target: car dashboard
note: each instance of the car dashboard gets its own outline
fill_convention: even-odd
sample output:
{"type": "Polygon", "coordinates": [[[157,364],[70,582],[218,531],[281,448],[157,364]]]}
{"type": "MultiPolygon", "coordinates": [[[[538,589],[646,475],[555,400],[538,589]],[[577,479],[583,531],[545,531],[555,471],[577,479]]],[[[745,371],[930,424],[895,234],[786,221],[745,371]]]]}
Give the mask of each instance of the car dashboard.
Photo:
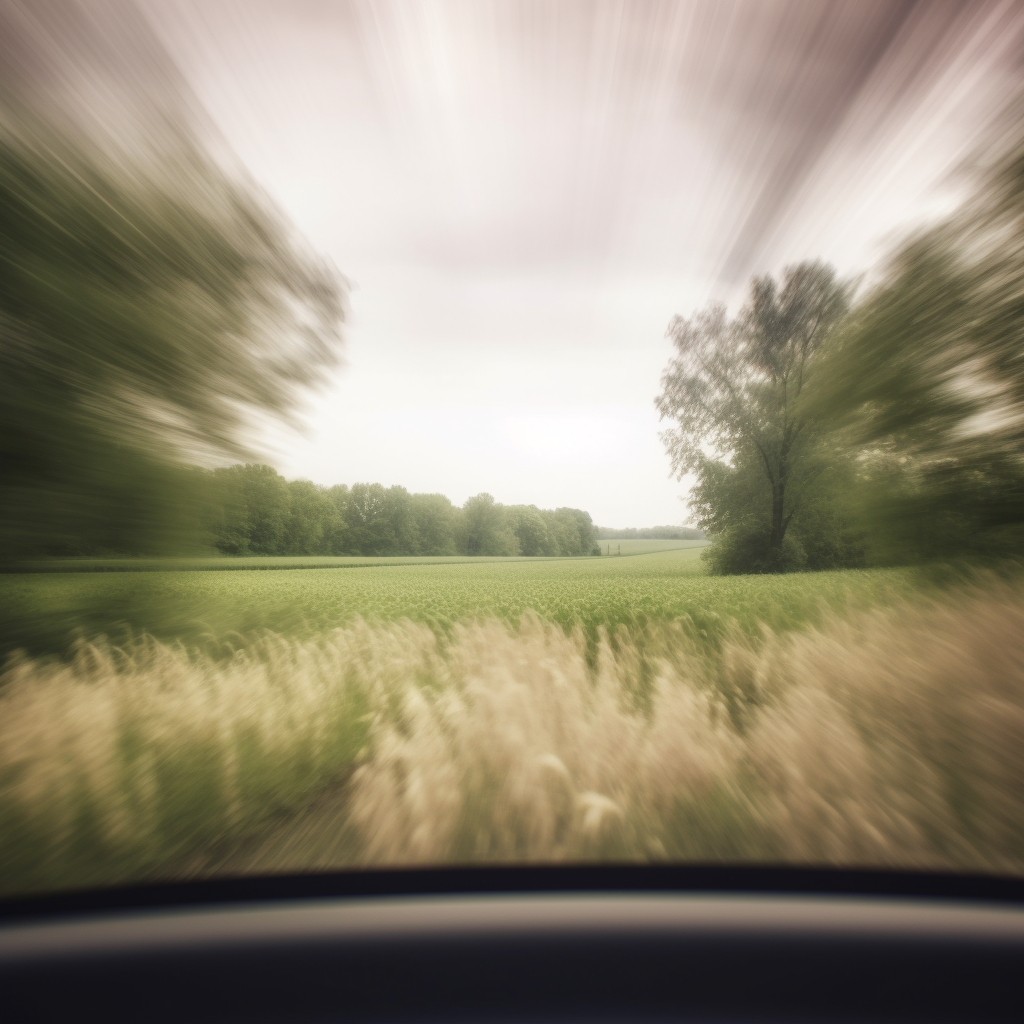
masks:
{"type": "Polygon", "coordinates": [[[1024,910],[1017,899],[997,900],[963,890],[954,897],[917,892],[798,891],[777,886],[658,888],[658,878],[628,872],[644,884],[588,887],[586,874],[526,872],[487,890],[488,872],[447,873],[462,886],[422,885],[427,872],[346,878],[347,892],[330,894],[325,880],[268,880],[269,891],[260,896],[258,882],[151,890],[148,903],[129,891],[101,906],[103,894],[9,906],[0,933],[0,983],[7,1020],[202,1021],[834,1021],[1014,1021],[1022,1018],[1019,988],[1024,972],[1024,910]]]}

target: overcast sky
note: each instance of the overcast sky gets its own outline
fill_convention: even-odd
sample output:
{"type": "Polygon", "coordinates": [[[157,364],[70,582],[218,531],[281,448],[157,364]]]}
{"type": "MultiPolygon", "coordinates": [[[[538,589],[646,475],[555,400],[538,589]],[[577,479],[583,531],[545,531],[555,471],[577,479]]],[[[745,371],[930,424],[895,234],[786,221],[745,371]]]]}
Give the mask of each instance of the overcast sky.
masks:
{"type": "Polygon", "coordinates": [[[353,282],[345,364],[329,389],[310,402],[307,435],[274,437],[279,470],[322,483],[373,481],[446,494],[458,503],[484,490],[503,502],[586,508],[601,525],[642,526],[685,521],[684,484],[670,479],[653,402],[670,348],[663,334],[670,319],[718,297],[735,303],[750,276],[805,257],[825,257],[849,274],[871,268],[894,231],[947,209],[959,187],[946,173],[1008,89],[1019,52],[1020,3],[779,3],[428,2],[148,0],[140,5],[219,131],[307,238],[353,282]]]}

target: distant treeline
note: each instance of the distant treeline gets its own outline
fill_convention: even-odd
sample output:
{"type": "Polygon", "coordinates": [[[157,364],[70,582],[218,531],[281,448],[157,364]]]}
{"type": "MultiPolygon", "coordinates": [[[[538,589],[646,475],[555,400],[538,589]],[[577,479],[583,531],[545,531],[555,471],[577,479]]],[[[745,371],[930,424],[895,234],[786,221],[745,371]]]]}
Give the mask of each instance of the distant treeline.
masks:
{"type": "Polygon", "coordinates": [[[655,539],[660,540],[694,540],[705,539],[702,531],[693,527],[663,526],[656,526],[648,528],[633,528],[619,529],[604,527],[595,527],[597,540],[655,539]]]}
{"type": "Polygon", "coordinates": [[[385,487],[377,482],[323,487],[306,480],[287,481],[269,466],[248,464],[215,470],[208,475],[207,529],[215,548],[229,555],[323,555],[412,556],[416,555],[569,556],[600,554],[590,514],[577,509],[543,510],[531,505],[501,505],[488,493],[469,498],[460,509],[442,494],[414,494],[399,486],[385,487]]]}

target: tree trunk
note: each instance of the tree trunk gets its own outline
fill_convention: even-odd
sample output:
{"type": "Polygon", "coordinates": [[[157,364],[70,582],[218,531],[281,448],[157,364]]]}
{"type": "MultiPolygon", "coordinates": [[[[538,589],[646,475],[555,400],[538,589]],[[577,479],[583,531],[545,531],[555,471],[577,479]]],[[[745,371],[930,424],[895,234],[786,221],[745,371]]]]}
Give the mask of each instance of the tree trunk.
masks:
{"type": "Polygon", "coordinates": [[[780,480],[773,485],[772,492],[772,518],[770,538],[770,551],[776,554],[781,548],[786,530],[785,509],[784,497],[785,493],[785,482],[780,480]]]}

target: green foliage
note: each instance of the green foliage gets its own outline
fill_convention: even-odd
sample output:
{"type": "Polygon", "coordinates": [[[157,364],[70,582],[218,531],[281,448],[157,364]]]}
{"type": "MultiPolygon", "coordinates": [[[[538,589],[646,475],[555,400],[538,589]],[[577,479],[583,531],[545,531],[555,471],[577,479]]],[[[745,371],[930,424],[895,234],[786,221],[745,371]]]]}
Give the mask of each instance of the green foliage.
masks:
{"type": "Polygon", "coordinates": [[[509,524],[518,542],[519,553],[524,555],[563,556],[575,556],[601,553],[595,541],[595,529],[588,513],[575,509],[540,510],[535,506],[507,506],[506,513],[509,524]]]}
{"type": "Polygon", "coordinates": [[[217,534],[217,548],[232,554],[281,554],[289,523],[289,509],[291,496],[285,480],[270,467],[259,465],[244,465],[215,471],[216,495],[224,511],[219,523],[214,524],[217,534]]]}
{"type": "Polygon", "coordinates": [[[781,545],[775,546],[771,544],[770,529],[744,523],[727,531],[705,550],[702,557],[713,573],[725,575],[756,573],[778,573],[798,571],[807,567],[807,552],[791,531],[786,534],[781,545]]]}
{"type": "Polygon", "coordinates": [[[519,554],[519,541],[514,531],[508,514],[503,506],[496,502],[491,494],[483,493],[467,500],[464,507],[464,526],[466,538],[466,553],[473,555],[508,556],[519,554]]]}
{"type": "Polygon", "coordinates": [[[973,193],[949,218],[907,239],[891,256],[884,281],[861,302],[848,326],[829,345],[817,370],[812,411],[826,414],[845,429],[858,451],[865,484],[861,508],[875,559],[886,562],[923,561],[946,556],[952,545],[971,558],[1024,554],[1024,362],[1021,358],[1024,329],[1024,124],[1018,102],[1009,124],[1002,124],[999,144],[982,158],[973,193]]]}
{"type": "Polygon", "coordinates": [[[506,511],[518,543],[518,553],[526,556],[551,555],[556,554],[555,540],[552,536],[545,518],[535,506],[512,506],[506,511]]]}
{"type": "Polygon", "coordinates": [[[690,507],[697,525],[720,542],[707,558],[719,572],[781,572],[808,566],[808,550],[820,564],[856,564],[844,558],[851,545],[841,538],[850,528],[836,507],[825,507],[835,493],[825,478],[845,468],[823,417],[810,415],[801,400],[818,353],[846,313],[849,288],[836,280],[833,269],[819,263],[805,263],[786,269],[779,284],[769,276],[753,279],[749,300],[734,320],[729,320],[723,306],[715,305],[687,320],[676,316],[669,328],[677,354],[662,377],[663,391],[656,404],[662,416],[676,420],[678,428],[662,433],[675,473],[696,475],[690,507]]]}
{"type": "Polygon", "coordinates": [[[541,510],[533,506],[502,506],[489,495],[476,495],[460,510],[441,494],[410,494],[404,487],[366,483],[326,488],[301,480],[288,482],[268,465],[238,465],[213,471],[207,484],[206,523],[216,549],[229,555],[300,555],[389,557],[474,555],[490,557],[533,556],[574,556],[596,553],[591,519],[588,513],[573,509],[541,510]]]}
{"type": "Polygon", "coordinates": [[[353,568],[295,568],[288,571],[205,571],[38,573],[5,576],[0,593],[0,648],[24,647],[36,653],[64,650],[75,631],[90,638],[104,633],[116,642],[143,632],[219,652],[267,629],[294,636],[314,636],[360,617],[382,621],[412,619],[445,634],[459,621],[495,615],[513,625],[531,610],[569,630],[579,625],[593,638],[600,627],[644,628],[651,623],[678,622],[696,641],[715,647],[725,638],[730,620],[757,635],[762,622],[775,631],[818,622],[826,609],[884,603],[914,591],[917,576],[905,570],[851,570],[778,576],[708,576],[700,558],[701,546],[614,558],[472,560],[427,564],[389,559],[379,567],[354,560],[353,568]]]}
{"type": "Polygon", "coordinates": [[[334,503],[322,488],[307,480],[293,480],[287,486],[289,497],[287,526],[282,544],[283,551],[299,555],[325,554],[333,551],[344,531],[343,522],[334,503]]]}
{"type": "Polygon", "coordinates": [[[461,550],[462,519],[461,510],[455,507],[448,498],[441,494],[412,494],[410,500],[418,534],[420,554],[430,556],[447,556],[459,554],[461,550]]]}
{"type": "Polygon", "coordinates": [[[394,553],[397,537],[391,514],[394,502],[389,501],[388,491],[379,483],[368,484],[356,483],[349,492],[345,513],[349,546],[360,553],[370,555],[382,555],[394,553]]]}
{"type": "Polygon", "coordinates": [[[173,154],[159,160],[142,145],[133,161],[63,135],[40,117],[21,133],[9,127],[0,142],[0,541],[6,556],[111,550],[127,553],[177,548],[201,516],[200,496],[184,485],[184,465],[198,457],[243,452],[242,436],[253,412],[288,417],[302,389],[318,382],[335,359],[344,288],[330,270],[298,249],[275,211],[247,185],[230,179],[183,133],[173,154]]]}

